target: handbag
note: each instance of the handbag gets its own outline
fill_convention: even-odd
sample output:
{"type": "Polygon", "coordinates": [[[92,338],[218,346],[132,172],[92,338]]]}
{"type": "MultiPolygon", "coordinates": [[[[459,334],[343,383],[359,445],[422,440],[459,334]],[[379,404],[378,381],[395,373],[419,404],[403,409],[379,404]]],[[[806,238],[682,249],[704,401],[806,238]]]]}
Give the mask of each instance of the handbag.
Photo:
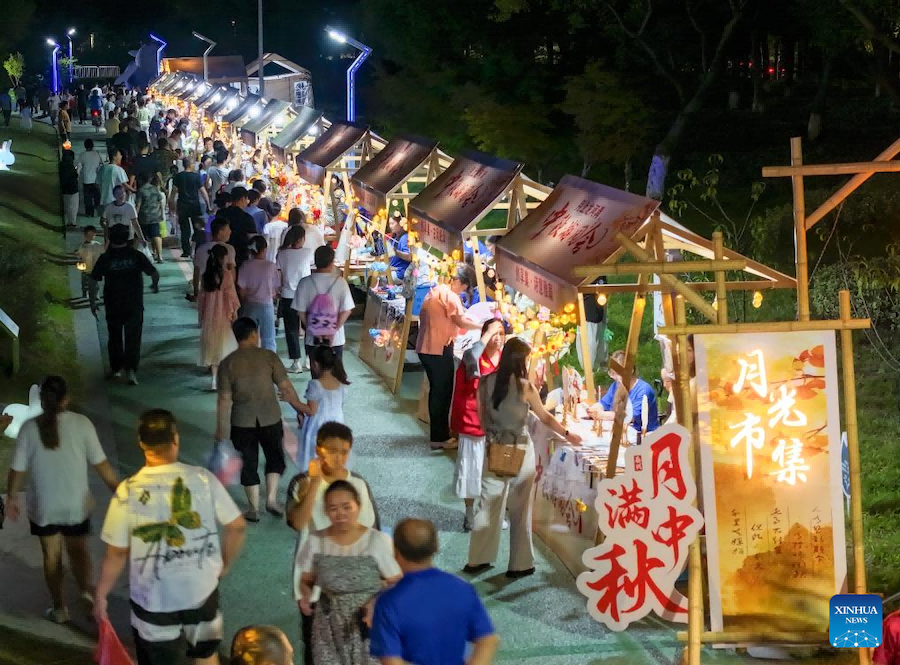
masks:
{"type": "Polygon", "coordinates": [[[503,432],[499,433],[490,431],[486,433],[488,471],[499,477],[516,477],[520,472],[523,465],[528,443],[527,437],[510,432],[503,432]]]}

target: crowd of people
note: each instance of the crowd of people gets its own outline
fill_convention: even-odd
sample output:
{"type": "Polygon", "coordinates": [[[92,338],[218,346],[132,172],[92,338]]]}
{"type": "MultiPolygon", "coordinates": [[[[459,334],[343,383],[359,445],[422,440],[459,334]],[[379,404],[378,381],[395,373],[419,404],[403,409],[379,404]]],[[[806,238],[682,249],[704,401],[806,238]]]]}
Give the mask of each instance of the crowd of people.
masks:
{"type": "MultiPolygon", "coordinates": [[[[106,620],[109,594],[128,566],[132,628],[139,665],[175,662],[183,650],[198,663],[215,663],[224,631],[218,584],[240,554],[248,527],[270,514],[298,533],[291,589],[299,610],[305,664],[323,665],[492,663],[499,639],[473,586],[432,566],[439,542],[434,524],[412,516],[393,526],[393,539],[383,532],[374,492],[353,456],[355,433],[343,422],[350,378],[344,366],[345,326],[355,306],[350,285],[335,265],[335,250],[323,225],[298,206],[282,219],[280,205],[267,197],[263,178],[247,180],[222,142],[204,138],[192,151],[182,144],[190,124],[144,94],[91,94],[100,98],[107,134],[105,158],[89,138],[78,156],[64,148],[60,169],[67,223],[76,225],[81,193],[86,216],[100,221],[83,227],[84,238],[77,250],[83,294],[96,317],[102,304],[107,322],[109,377],[138,384],[146,276],[157,293],[164,235],[180,236],[176,260],[191,261],[193,272],[186,299],[197,306],[198,364],[210,372],[210,388],[217,393],[216,423],[210,423],[218,446],[229,440],[241,462],[239,478],[247,503],[241,510],[215,473],[179,462],[181,440],[174,414],[157,408],[143,413],[135,435],[146,459],[141,471],[121,481],[105,456],[91,421],[71,411],[64,379],[48,376],[39,388],[43,413],[22,427],[10,468],[8,514],[15,520],[24,511],[43,551],[45,575],[52,602],[47,617],[62,624],[70,615],[62,595],[62,550],[66,548],[84,601],[98,620],[106,620]],[[107,548],[96,588],[86,543],[91,531],[88,469],[91,465],[114,493],[100,535],[107,548]],[[282,401],[297,413],[299,446],[285,504],[279,498],[279,484],[286,471],[282,401]],[[288,358],[280,358],[275,339],[283,322],[288,358]],[[292,381],[309,369],[303,400],[292,381]],[[28,489],[25,511],[16,492],[28,489]]],[[[527,370],[530,347],[499,317],[477,322],[466,309],[479,301],[472,261],[458,263],[449,282],[432,287],[421,306],[416,349],[429,381],[430,448],[456,451],[455,491],[466,507],[462,529],[472,533],[463,573],[476,577],[496,564],[503,529],[509,528],[510,552],[505,576],[513,580],[535,573],[531,506],[536,475],[534,447],[526,424],[531,413],[568,443],[582,442],[548,411],[527,370]],[[478,340],[456,361],[453,344],[461,331],[481,331],[478,340]]],[[[291,663],[293,645],[277,628],[252,625],[239,631],[232,644],[232,663],[291,663]]],[[[641,416],[643,400],[653,389],[635,375],[628,386],[613,372],[613,384],[597,408],[597,417],[610,418],[617,387],[629,391],[632,429],[657,423],[655,395],[651,412],[641,416]]],[[[390,219],[391,268],[399,279],[410,265],[410,249],[401,214],[390,219]]],[[[56,119],[62,140],[68,139],[69,100],[61,101],[56,119]]]]}

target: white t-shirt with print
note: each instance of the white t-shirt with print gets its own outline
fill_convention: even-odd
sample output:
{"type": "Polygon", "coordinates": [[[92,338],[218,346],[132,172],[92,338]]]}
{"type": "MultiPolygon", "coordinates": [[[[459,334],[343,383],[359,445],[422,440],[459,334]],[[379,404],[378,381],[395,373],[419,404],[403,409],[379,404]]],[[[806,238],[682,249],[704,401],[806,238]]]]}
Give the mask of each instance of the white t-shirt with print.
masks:
{"type": "Polygon", "coordinates": [[[303,247],[298,249],[285,249],[278,252],[276,262],[281,275],[281,297],[293,299],[300,281],[311,274],[313,258],[313,250],[303,247]]]}
{"type": "Polygon", "coordinates": [[[66,410],[58,415],[58,429],[61,444],[55,449],[44,448],[35,419],[24,422],[19,432],[10,468],[15,471],[28,473],[26,496],[27,515],[29,520],[40,526],[80,524],[88,518],[93,507],[93,500],[88,483],[88,465],[96,465],[106,460],[94,426],[87,417],[66,410]]]}
{"type": "MultiPolygon", "coordinates": [[[[354,304],[349,285],[336,269],[332,272],[324,273],[314,273],[300,280],[297,287],[292,308],[299,312],[307,312],[310,305],[317,295],[328,293],[331,297],[339,314],[354,309],[354,304]]],[[[337,331],[332,342],[332,346],[340,346],[346,344],[343,324],[337,331]]]]}
{"type": "Polygon", "coordinates": [[[103,217],[106,221],[109,227],[116,225],[124,225],[129,227],[129,239],[134,239],[134,229],[133,220],[137,219],[137,213],[134,205],[127,201],[120,205],[114,202],[107,205],[104,210],[103,217]]]}
{"type": "Polygon", "coordinates": [[[110,546],[129,549],[131,599],[145,610],[152,612],[171,612],[198,607],[216,590],[223,563],[217,524],[229,524],[241,516],[240,510],[219,480],[209,470],[180,463],[146,467],[120,484],[110,504],[100,538],[110,546]]]}
{"type": "Polygon", "coordinates": [[[110,163],[107,163],[101,170],[99,174],[99,183],[101,190],[101,204],[105,205],[114,201],[113,189],[118,185],[128,182],[128,176],[121,166],[110,163]]]}

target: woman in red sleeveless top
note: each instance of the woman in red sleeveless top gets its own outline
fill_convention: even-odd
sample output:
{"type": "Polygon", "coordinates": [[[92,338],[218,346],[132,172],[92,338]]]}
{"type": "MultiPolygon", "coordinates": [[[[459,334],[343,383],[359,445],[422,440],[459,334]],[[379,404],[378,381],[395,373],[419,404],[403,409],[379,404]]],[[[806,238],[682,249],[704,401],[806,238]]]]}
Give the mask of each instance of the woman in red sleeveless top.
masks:
{"type": "Polygon", "coordinates": [[[506,331],[503,321],[492,319],[484,324],[480,341],[464,353],[463,360],[456,372],[450,417],[450,427],[458,436],[458,451],[455,475],[456,494],[465,501],[466,510],[463,529],[470,532],[474,519],[474,502],[481,494],[481,479],[485,450],[485,434],[481,427],[477,404],[477,391],[480,379],[494,372],[504,344],[506,331]]]}

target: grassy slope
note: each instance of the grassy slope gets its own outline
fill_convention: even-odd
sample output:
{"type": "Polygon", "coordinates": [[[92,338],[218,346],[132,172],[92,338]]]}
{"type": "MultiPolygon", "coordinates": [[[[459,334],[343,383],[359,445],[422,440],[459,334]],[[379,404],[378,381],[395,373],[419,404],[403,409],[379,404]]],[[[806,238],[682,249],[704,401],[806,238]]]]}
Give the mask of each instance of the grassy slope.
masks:
{"type": "MultiPolygon", "coordinates": [[[[69,381],[74,397],[79,392],[72,310],[69,303],[68,269],[65,265],[65,241],[61,232],[61,201],[58,183],[56,137],[46,125],[36,124],[33,134],[4,129],[0,138],[11,139],[16,162],[9,171],[0,175],[0,306],[20,327],[20,372],[11,378],[5,372],[0,383],[0,404],[27,401],[28,387],[49,373],[61,374],[69,381]]],[[[11,441],[0,436],[0,471],[8,468],[11,441]]],[[[9,364],[9,341],[3,336],[0,340],[0,359],[4,373],[9,364]]],[[[0,488],[5,488],[6,473],[0,473],[0,488]]]]}

